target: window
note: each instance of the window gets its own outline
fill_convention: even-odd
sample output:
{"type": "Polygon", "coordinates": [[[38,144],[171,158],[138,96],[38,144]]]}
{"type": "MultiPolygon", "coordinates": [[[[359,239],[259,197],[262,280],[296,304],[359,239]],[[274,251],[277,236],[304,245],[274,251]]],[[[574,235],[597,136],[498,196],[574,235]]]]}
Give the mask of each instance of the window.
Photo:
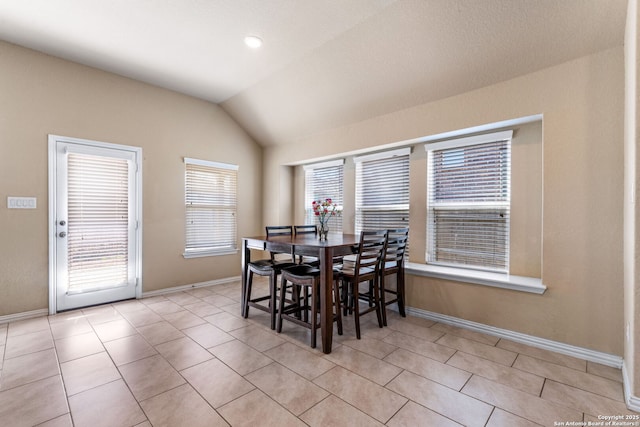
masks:
{"type": "MultiPolygon", "coordinates": [[[[319,226],[319,222],[312,209],[312,202],[315,200],[324,200],[328,198],[338,205],[339,210],[343,211],[343,186],[344,160],[333,161],[304,166],[305,174],[305,202],[306,224],[315,224],[319,226]]],[[[337,232],[341,233],[343,229],[341,216],[331,219],[328,225],[331,232],[337,232]]]]}
{"type": "Polygon", "coordinates": [[[511,131],[502,132],[429,144],[425,146],[428,153],[427,218],[427,263],[449,266],[503,272],[508,272],[509,266],[510,193],[511,131]]]}
{"type": "Polygon", "coordinates": [[[237,201],[237,174],[238,166],[234,165],[185,158],[185,167],[186,243],[184,255],[186,258],[204,256],[235,253],[237,249],[237,223],[236,219],[237,201]]]}
{"type": "Polygon", "coordinates": [[[354,159],[356,166],[356,221],[355,228],[357,233],[367,229],[385,229],[409,227],[409,183],[410,147],[397,150],[358,157],[354,159]]]}

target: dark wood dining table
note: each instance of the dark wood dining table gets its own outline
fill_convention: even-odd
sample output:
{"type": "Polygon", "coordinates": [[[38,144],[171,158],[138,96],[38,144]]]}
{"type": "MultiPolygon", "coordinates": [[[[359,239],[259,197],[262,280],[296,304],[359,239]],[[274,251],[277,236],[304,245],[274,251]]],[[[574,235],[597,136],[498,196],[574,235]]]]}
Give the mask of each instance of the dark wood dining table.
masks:
{"type": "MultiPolygon", "coordinates": [[[[332,345],[333,323],[332,283],[333,279],[333,257],[351,254],[359,244],[359,236],[354,234],[329,233],[326,241],[321,241],[318,236],[311,234],[305,234],[289,236],[265,236],[243,237],[242,266],[242,281],[245,285],[248,272],[248,264],[251,260],[251,249],[288,253],[293,253],[297,255],[317,257],[319,261],[320,277],[320,307],[321,333],[322,351],[330,354],[332,345]]],[[[242,299],[245,300],[244,285],[242,299]]]]}

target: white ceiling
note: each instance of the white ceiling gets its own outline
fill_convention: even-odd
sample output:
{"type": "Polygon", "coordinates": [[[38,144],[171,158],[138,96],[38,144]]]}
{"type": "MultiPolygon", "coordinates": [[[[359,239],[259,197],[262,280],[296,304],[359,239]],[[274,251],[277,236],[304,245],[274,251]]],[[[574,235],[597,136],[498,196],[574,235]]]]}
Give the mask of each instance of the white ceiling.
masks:
{"type": "Polygon", "coordinates": [[[627,0],[0,0],[0,39],[221,104],[261,145],[288,143],[306,135],[478,88],[570,60],[581,56],[623,44],[627,0]],[[243,37],[250,34],[260,36],[265,44],[259,51],[244,47],[243,37]]]}

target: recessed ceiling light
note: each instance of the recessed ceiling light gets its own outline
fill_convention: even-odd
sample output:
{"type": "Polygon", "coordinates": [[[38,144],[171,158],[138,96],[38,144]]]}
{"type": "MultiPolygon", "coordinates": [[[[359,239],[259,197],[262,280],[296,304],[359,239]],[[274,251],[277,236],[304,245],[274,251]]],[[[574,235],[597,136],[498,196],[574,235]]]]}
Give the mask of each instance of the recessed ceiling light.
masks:
{"type": "Polygon", "coordinates": [[[256,36],[246,36],[244,39],[245,44],[249,47],[255,49],[261,47],[263,43],[262,39],[256,36]]]}

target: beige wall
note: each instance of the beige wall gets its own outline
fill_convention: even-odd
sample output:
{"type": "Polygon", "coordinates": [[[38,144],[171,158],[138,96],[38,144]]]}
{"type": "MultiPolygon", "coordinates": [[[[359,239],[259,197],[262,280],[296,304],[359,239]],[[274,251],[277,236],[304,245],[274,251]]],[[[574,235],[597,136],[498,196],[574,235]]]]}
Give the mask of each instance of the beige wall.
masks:
{"type": "Polygon", "coordinates": [[[143,151],[143,290],[147,292],[168,287],[239,276],[240,254],[184,260],[184,156],[239,165],[239,189],[238,225],[239,235],[257,234],[260,230],[262,150],[220,107],[206,102],[8,44],[0,41],[0,186],[0,316],[48,307],[48,203],[47,134],[53,134],[142,147],[143,151]],[[37,196],[37,210],[8,210],[6,204],[6,196],[37,196]]]}
{"type": "MultiPolygon", "coordinates": [[[[423,309],[617,355],[623,355],[623,277],[622,248],[624,61],[622,47],[605,51],[482,89],[353,124],[265,150],[264,186],[277,185],[279,166],[314,159],[333,157],[340,153],[355,151],[431,135],[538,114],[543,114],[542,137],[542,210],[541,263],[538,267],[521,260],[523,271],[540,269],[548,291],[542,296],[519,292],[412,276],[408,276],[408,305],[423,309]]],[[[421,246],[426,234],[424,216],[425,196],[420,189],[426,177],[422,159],[412,157],[411,178],[411,241],[421,246]]],[[[276,221],[279,214],[270,209],[263,210],[265,222],[276,221]]],[[[412,250],[412,261],[421,262],[416,256],[412,250]]],[[[536,238],[524,235],[518,239],[536,238]]]]}
{"type": "MultiPolygon", "coordinates": [[[[10,196],[37,196],[37,210],[10,210],[0,204],[0,315],[46,308],[48,291],[47,200],[47,137],[49,133],[143,147],[144,220],[143,267],[145,291],[238,275],[239,256],[183,260],[183,156],[240,164],[239,234],[258,234],[265,223],[292,222],[291,204],[280,204],[278,199],[286,200],[297,180],[291,170],[283,165],[499,121],[543,113],[542,200],[541,278],[550,289],[542,296],[412,276],[408,278],[408,305],[609,353],[623,355],[623,134],[623,49],[616,48],[486,88],[357,123],[266,150],[261,164],[261,149],[217,106],[181,95],[0,42],[0,203],[10,196]],[[262,189],[269,197],[263,204],[259,193],[262,189]]],[[[412,240],[424,239],[424,193],[414,190],[413,182],[425,178],[422,159],[412,160],[412,240]]]]}

